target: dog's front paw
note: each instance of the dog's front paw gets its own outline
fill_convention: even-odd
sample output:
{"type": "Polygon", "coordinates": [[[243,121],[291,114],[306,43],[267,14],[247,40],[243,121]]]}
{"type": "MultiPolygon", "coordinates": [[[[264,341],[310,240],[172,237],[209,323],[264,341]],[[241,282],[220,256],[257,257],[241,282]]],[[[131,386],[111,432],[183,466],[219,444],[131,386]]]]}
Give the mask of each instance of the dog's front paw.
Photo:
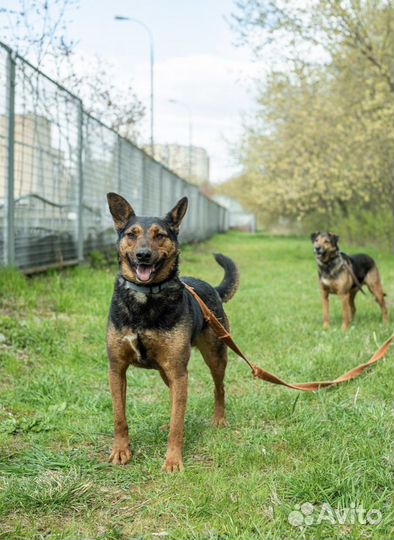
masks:
{"type": "Polygon", "coordinates": [[[225,417],[223,416],[219,417],[214,417],[212,422],[214,427],[220,428],[223,427],[227,427],[227,421],[225,417]]]}
{"type": "Polygon", "coordinates": [[[168,457],[167,457],[162,467],[162,470],[169,473],[178,472],[183,472],[184,470],[183,461],[182,463],[182,458],[168,457]]]}
{"type": "Polygon", "coordinates": [[[130,461],[132,456],[131,451],[129,445],[121,445],[115,444],[112,450],[111,454],[108,461],[115,465],[125,465],[130,461]]]}
{"type": "Polygon", "coordinates": [[[324,322],[323,325],[323,329],[329,329],[330,325],[330,323],[328,322],[324,322]]]}

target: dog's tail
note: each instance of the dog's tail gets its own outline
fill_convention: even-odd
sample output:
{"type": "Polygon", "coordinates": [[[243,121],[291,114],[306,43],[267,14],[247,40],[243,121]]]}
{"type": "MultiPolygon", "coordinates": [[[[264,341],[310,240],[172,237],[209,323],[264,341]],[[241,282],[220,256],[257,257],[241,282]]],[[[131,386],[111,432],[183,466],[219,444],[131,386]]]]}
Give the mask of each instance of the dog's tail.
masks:
{"type": "Polygon", "coordinates": [[[224,277],[221,283],[215,289],[218,293],[223,302],[227,302],[233,297],[237,290],[239,286],[239,271],[237,267],[233,261],[229,258],[221,254],[214,254],[215,259],[218,264],[224,269],[225,273],[224,277]]]}

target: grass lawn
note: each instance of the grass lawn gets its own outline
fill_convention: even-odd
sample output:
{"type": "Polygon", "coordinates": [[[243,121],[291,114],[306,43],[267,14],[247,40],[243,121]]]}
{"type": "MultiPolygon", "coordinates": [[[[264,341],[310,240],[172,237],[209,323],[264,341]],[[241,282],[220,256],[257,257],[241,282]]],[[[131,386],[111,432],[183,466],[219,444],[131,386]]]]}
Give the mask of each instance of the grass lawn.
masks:
{"type": "MultiPolygon", "coordinates": [[[[135,538],[195,539],[382,539],[393,538],[392,481],[392,420],[393,370],[390,355],[355,381],[317,393],[300,393],[253,379],[246,365],[231,352],[226,379],[228,428],[212,428],[213,387],[209,372],[197,351],[189,363],[190,385],[184,454],[185,473],[171,475],[161,472],[166,446],[170,397],[157,372],[130,368],[128,375],[128,417],[134,453],[133,461],[123,468],[107,464],[113,436],[112,406],[108,387],[105,342],[106,321],[116,267],[93,268],[88,265],[27,279],[16,272],[0,272],[0,538],[130,539],[135,538]],[[362,510],[376,510],[363,525],[362,510]]],[[[339,298],[331,297],[332,327],[323,332],[316,268],[309,239],[232,233],[216,236],[203,244],[184,246],[182,254],[182,272],[218,284],[223,273],[210,254],[216,250],[232,257],[241,269],[241,289],[226,307],[235,339],[251,360],[291,382],[333,378],[368,358],[392,331],[381,323],[380,310],[370,296],[357,295],[358,318],[347,333],[341,332],[341,312],[339,298]]],[[[372,247],[366,250],[377,260],[391,307],[393,296],[393,257],[372,247]]]]}

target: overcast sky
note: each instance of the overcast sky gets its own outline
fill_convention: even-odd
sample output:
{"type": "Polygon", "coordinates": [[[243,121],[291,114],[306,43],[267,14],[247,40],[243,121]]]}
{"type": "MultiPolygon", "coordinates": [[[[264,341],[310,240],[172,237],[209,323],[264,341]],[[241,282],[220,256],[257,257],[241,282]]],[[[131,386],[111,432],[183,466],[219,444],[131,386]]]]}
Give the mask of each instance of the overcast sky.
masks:
{"type": "MultiPolygon", "coordinates": [[[[149,97],[149,47],[147,35],[143,28],[132,22],[119,22],[114,20],[114,15],[124,15],[139,19],[151,28],[155,45],[155,141],[159,143],[172,143],[188,144],[188,120],[185,107],[169,103],[169,99],[180,100],[192,110],[193,144],[206,147],[211,159],[211,181],[222,181],[236,173],[237,168],[228,144],[237,141],[240,135],[243,118],[253,110],[253,99],[251,78],[257,74],[257,66],[253,63],[248,50],[234,47],[235,36],[225,19],[233,10],[233,0],[81,0],[79,10],[70,30],[79,42],[78,51],[87,56],[96,54],[106,57],[115,65],[120,84],[131,76],[138,95],[147,106],[149,97]]],[[[143,134],[145,140],[149,138],[149,115],[147,114],[143,134]]]]}
{"type": "MultiPolygon", "coordinates": [[[[252,114],[254,106],[252,79],[258,76],[260,68],[251,61],[250,50],[234,46],[236,36],[225,19],[229,19],[234,8],[233,0],[80,0],[79,10],[72,9],[68,18],[74,21],[67,27],[67,35],[78,42],[76,52],[88,60],[97,56],[103,57],[113,64],[116,83],[124,86],[132,81],[136,93],[148,110],[142,126],[142,142],[149,143],[149,96],[150,90],[149,67],[149,44],[147,32],[140,26],[130,21],[114,21],[114,15],[122,15],[132,17],[144,22],[151,30],[154,39],[155,59],[155,142],[188,144],[188,116],[184,106],[168,103],[172,99],[181,102],[191,110],[193,130],[192,141],[194,145],[205,147],[211,158],[211,182],[222,181],[237,173],[237,164],[230,147],[238,142],[242,131],[242,124],[246,117],[252,114]]],[[[18,0],[3,0],[3,6],[20,10],[18,0]]]]}

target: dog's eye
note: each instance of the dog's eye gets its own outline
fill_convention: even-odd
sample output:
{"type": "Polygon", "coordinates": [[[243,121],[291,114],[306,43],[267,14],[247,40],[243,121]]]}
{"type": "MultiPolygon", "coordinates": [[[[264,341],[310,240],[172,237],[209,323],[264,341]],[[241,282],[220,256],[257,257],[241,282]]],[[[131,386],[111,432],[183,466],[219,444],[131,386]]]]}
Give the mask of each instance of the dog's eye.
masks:
{"type": "Polygon", "coordinates": [[[130,239],[134,239],[136,238],[136,234],[133,232],[130,232],[126,233],[126,236],[130,239]]]}
{"type": "Polygon", "coordinates": [[[162,233],[158,233],[156,236],[157,241],[158,240],[161,240],[167,237],[166,236],[166,235],[162,233]]]}

